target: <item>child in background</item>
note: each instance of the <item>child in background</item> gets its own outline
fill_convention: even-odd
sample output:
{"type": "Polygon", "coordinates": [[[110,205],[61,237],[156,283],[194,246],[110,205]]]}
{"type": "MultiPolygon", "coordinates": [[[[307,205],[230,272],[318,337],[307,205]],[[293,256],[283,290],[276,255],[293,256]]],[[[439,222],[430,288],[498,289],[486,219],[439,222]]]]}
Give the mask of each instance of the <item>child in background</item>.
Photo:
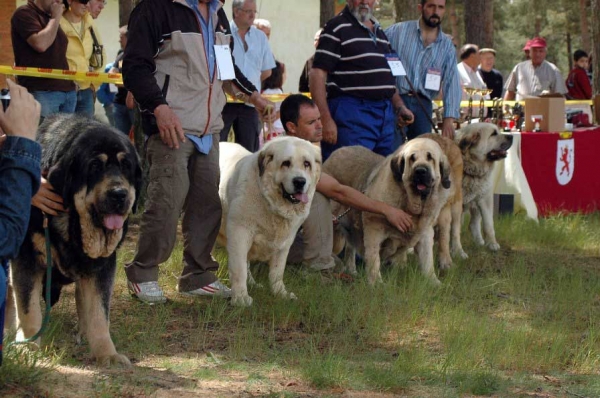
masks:
{"type": "Polygon", "coordinates": [[[587,72],[589,65],[589,58],[587,53],[581,49],[574,52],[575,67],[570,72],[566,81],[566,85],[568,90],[568,99],[592,99],[592,90],[590,81],[587,72]]]}
{"type": "MultiPolygon", "coordinates": [[[[262,82],[262,94],[268,95],[271,94],[283,94],[282,87],[285,81],[285,65],[277,60],[276,62],[276,67],[272,69],[272,72],[270,76],[262,82]]],[[[259,147],[261,147],[267,142],[276,137],[284,134],[284,129],[279,116],[279,111],[281,100],[277,101],[273,100],[276,105],[277,119],[272,124],[264,123],[262,133],[259,139],[259,147]]]]}

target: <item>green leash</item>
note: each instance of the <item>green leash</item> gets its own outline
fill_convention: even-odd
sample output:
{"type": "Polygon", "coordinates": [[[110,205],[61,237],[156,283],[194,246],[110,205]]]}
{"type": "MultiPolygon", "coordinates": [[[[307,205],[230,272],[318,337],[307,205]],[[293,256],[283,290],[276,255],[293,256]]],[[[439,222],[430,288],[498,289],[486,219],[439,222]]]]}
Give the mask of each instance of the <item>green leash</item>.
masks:
{"type": "Polygon", "coordinates": [[[8,344],[7,347],[12,345],[21,344],[25,344],[34,341],[40,337],[48,326],[50,320],[51,300],[51,282],[52,264],[51,247],[48,220],[47,216],[44,212],[44,217],[43,226],[45,235],[46,257],[46,262],[47,266],[46,273],[46,293],[45,295],[46,309],[40,330],[32,337],[22,340],[16,340],[8,344]]]}

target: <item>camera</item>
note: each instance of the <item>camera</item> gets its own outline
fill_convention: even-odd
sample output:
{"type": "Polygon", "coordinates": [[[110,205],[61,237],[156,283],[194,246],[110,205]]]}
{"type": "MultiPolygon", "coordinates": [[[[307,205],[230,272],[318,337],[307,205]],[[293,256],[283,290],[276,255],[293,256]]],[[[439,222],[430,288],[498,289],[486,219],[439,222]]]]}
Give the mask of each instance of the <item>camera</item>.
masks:
{"type": "Polygon", "coordinates": [[[2,104],[3,110],[4,112],[7,109],[10,103],[10,93],[8,89],[1,89],[0,92],[0,100],[2,104]]]}

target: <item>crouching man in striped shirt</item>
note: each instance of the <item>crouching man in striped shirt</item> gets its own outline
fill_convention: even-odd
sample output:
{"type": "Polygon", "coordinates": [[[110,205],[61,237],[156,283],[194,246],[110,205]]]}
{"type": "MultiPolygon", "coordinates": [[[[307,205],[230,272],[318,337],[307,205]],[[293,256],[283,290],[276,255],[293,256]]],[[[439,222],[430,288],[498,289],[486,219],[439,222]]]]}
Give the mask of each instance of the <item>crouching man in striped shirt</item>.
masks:
{"type": "Polygon", "coordinates": [[[373,16],[374,0],[347,0],[347,5],[340,14],[328,21],[321,35],[310,74],[310,90],[312,98],[319,108],[323,125],[322,155],[324,160],[337,148],[354,145],[361,145],[370,149],[376,153],[386,156],[392,153],[402,142],[400,134],[396,132],[396,123],[402,126],[413,122],[413,114],[404,104],[396,89],[395,80],[388,61],[393,55],[389,42],[378,22],[373,16]]]}

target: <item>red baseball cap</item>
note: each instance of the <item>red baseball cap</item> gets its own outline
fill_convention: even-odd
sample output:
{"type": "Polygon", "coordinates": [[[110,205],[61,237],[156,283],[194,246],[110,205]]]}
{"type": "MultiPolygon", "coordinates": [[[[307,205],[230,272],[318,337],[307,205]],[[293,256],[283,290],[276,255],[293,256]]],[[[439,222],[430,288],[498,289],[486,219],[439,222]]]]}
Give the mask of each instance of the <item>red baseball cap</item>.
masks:
{"type": "Polygon", "coordinates": [[[524,51],[528,51],[530,50],[530,46],[531,40],[527,40],[526,44],[525,45],[522,50],[524,51]]]}
{"type": "Polygon", "coordinates": [[[529,44],[529,48],[546,48],[547,46],[546,41],[544,38],[540,37],[537,37],[530,40],[529,44]]]}

